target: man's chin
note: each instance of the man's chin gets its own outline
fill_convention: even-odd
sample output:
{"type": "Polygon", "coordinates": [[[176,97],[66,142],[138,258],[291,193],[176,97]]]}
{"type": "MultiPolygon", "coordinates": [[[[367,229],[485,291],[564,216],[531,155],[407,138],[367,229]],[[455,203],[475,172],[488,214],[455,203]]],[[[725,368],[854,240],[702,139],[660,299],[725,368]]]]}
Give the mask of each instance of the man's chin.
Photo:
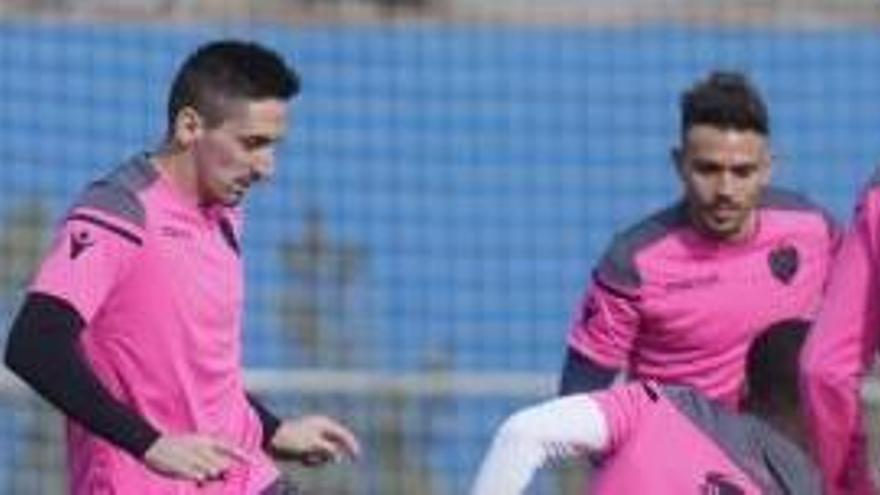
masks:
{"type": "Polygon", "coordinates": [[[715,218],[707,215],[698,219],[700,230],[706,235],[714,239],[723,241],[736,239],[740,237],[744,234],[746,222],[742,219],[738,218],[715,218]]]}
{"type": "Polygon", "coordinates": [[[745,227],[744,222],[707,222],[704,226],[708,234],[719,240],[734,240],[743,236],[745,232],[745,227]]]}
{"type": "Polygon", "coordinates": [[[692,214],[691,219],[695,227],[705,235],[710,238],[721,241],[734,241],[743,238],[750,230],[749,215],[729,214],[731,215],[713,215],[714,212],[704,210],[695,214],[692,214]]]}
{"type": "Polygon", "coordinates": [[[237,206],[242,203],[246,195],[244,192],[237,193],[233,192],[226,195],[219,201],[223,206],[229,207],[233,207],[237,206]]]}
{"type": "Polygon", "coordinates": [[[242,202],[244,198],[243,196],[238,196],[234,198],[232,198],[222,202],[222,205],[230,208],[239,206],[242,202]]]}

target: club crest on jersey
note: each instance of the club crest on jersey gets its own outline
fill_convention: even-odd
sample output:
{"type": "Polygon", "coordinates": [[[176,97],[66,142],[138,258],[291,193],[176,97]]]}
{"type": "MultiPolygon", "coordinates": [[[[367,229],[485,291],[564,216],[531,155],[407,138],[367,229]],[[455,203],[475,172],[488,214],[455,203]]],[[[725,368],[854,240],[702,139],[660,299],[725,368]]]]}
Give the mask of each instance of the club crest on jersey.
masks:
{"type": "Polygon", "coordinates": [[[785,284],[789,284],[796,274],[799,268],[800,258],[798,251],[795,247],[788,245],[783,245],[774,249],[768,256],[768,262],[772,275],[778,280],[785,284]]]}
{"type": "Polygon", "coordinates": [[[76,232],[72,232],[70,236],[70,259],[74,260],[78,257],[88,248],[94,245],[95,241],[91,236],[88,230],[81,230],[76,232]]]}
{"type": "Polygon", "coordinates": [[[742,488],[728,479],[723,474],[715,472],[710,472],[705,475],[704,483],[700,486],[700,495],[742,495],[746,493],[742,488]]]}

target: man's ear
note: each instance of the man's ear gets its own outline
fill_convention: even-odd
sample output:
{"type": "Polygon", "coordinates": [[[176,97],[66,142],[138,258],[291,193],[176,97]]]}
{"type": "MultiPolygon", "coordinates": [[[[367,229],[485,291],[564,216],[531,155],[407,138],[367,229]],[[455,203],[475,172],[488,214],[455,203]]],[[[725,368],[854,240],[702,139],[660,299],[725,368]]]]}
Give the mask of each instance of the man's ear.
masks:
{"type": "Polygon", "coordinates": [[[204,121],[201,115],[193,107],[187,106],[180,109],[174,121],[173,138],[176,143],[185,147],[189,146],[201,136],[204,130],[204,121]]]}

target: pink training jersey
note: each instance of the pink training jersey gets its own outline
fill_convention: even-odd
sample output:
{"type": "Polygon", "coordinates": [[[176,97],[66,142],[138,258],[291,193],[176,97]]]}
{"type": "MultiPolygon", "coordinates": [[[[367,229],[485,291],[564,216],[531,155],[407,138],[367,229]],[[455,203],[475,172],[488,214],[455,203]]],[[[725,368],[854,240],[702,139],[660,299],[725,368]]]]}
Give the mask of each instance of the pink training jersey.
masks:
{"type": "Polygon", "coordinates": [[[592,284],[568,338],[569,347],[605,367],[627,370],[632,377],[690,386],[735,408],[738,404],[744,379],[744,358],[751,340],[764,328],[774,322],[795,317],[808,318],[814,314],[823,291],[828,265],[837,242],[837,231],[829,216],[797,194],[773,188],[765,191],[759,207],[755,233],[742,242],[718,242],[698,233],[689,222],[683,203],[665,209],[617,236],[595,271],[592,284]]]}
{"type": "Polygon", "coordinates": [[[820,495],[821,481],[815,468],[800,449],[765,423],[751,416],[733,413],[690,388],[635,382],[591,395],[606,418],[609,440],[588,493],[596,495],[610,494],[693,495],[764,495],[781,494],[820,495]]]}
{"type": "Polygon", "coordinates": [[[31,290],[56,296],[69,302],[87,323],[80,340],[84,356],[103,385],[117,399],[166,434],[201,433],[225,440],[252,454],[250,462],[236,464],[225,479],[198,486],[193,482],[173,480],[154,473],[138,460],[72,422],[68,422],[68,462],[72,494],[204,495],[235,495],[260,493],[277,477],[277,471],[261,448],[262,426],[246,398],[241,367],[241,328],[243,293],[243,270],[238,248],[239,212],[225,208],[203,209],[173,188],[146,156],[138,156],[107,177],[90,185],[68,214],[49,253],[40,268],[31,290]]]}
{"type": "Polygon", "coordinates": [[[878,173],[861,196],[851,226],[845,236],[831,272],[828,290],[818,318],[807,340],[801,359],[804,389],[810,414],[816,455],[828,483],[826,490],[829,495],[845,494],[862,495],[877,493],[870,476],[866,448],[866,437],[862,425],[860,389],[862,379],[875,360],[880,332],[880,229],[880,173],[878,173]]]}

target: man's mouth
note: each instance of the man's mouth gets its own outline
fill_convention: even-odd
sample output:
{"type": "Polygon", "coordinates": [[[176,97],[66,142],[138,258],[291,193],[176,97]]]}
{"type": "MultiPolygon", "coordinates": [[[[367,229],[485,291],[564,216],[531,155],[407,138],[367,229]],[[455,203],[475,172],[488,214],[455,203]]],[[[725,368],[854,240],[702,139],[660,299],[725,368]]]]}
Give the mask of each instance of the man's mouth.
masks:
{"type": "Polygon", "coordinates": [[[735,217],[739,216],[741,212],[741,208],[731,205],[724,205],[722,206],[716,206],[712,207],[708,210],[711,216],[716,219],[723,220],[728,220],[735,217]]]}
{"type": "Polygon", "coordinates": [[[234,194],[239,195],[244,195],[249,188],[251,184],[241,182],[237,182],[232,185],[231,189],[234,194]]]}

